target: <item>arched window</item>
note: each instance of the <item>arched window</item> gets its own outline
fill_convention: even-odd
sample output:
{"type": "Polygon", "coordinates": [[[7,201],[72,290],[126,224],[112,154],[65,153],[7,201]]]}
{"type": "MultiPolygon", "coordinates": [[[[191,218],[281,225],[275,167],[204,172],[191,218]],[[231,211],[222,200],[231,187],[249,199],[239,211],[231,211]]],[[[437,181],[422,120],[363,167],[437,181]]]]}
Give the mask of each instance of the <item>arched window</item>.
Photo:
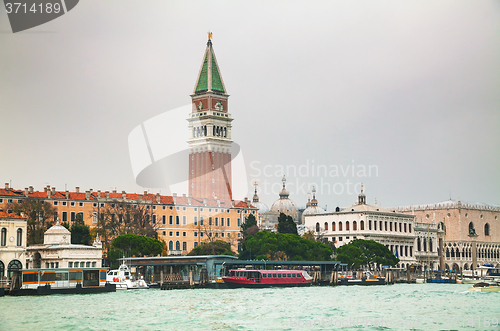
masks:
{"type": "Polygon", "coordinates": [[[474,226],[472,222],[470,222],[469,225],[469,234],[470,234],[474,233],[475,235],[475,233],[474,226]]]}
{"type": "Polygon", "coordinates": [[[178,241],[176,241],[175,247],[176,245],[176,250],[180,250],[180,242],[178,241]]]}
{"type": "Polygon", "coordinates": [[[342,231],[342,222],[339,222],[339,231],[342,231]]]}
{"type": "Polygon", "coordinates": [[[10,279],[13,275],[14,271],[20,271],[22,268],[22,264],[20,261],[16,260],[12,260],[8,265],[7,271],[7,275],[10,279]]]}
{"type": "Polygon", "coordinates": [[[424,238],[423,241],[423,250],[424,252],[427,251],[427,245],[426,238],[424,238]]]}
{"type": "Polygon", "coordinates": [[[450,257],[450,253],[448,248],[446,248],[446,257],[449,258],[450,257]]]}
{"type": "Polygon", "coordinates": [[[349,231],[350,230],[349,225],[349,221],[346,221],[346,231],[349,231]]]}
{"type": "Polygon", "coordinates": [[[173,241],[169,241],[169,245],[168,248],[169,246],[169,251],[172,251],[173,249],[173,241]]]}
{"type": "Polygon", "coordinates": [[[18,228],[17,233],[17,242],[16,240],[17,246],[22,246],[22,229],[20,228],[18,228]]]}
{"type": "Polygon", "coordinates": [[[224,138],[228,137],[227,136],[227,130],[225,126],[224,128],[224,138]]]}
{"type": "Polygon", "coordinates": [[[451,252],[451,257],[454,258],[455,258],[455,251],[452,247],[451,250],[450,254],[451,252]]]}
{"type": "Polygon", "coordinates": [[[433,250],[433,248],[432,239],[429,239],[429,251],[432,252],[433,250]]]}
{"type": "Polygon", "coordinates": [[[490,236],[490,227],[488,223],[486,223],[484,227],[484,232],[485,236],[490,236]]]}
{"type": "Polygon", "coordinates": [[[6,246],[7,230],[6,228],[2,228],[1,233],[0,245],[2,246],[6,246]]]}
{"type": "Polygon", "coordinates": [[[361,221],[360,224],[360,230],[363,231],[364,229],[364,221],[361,221]]]}
{"type": "Polygon", "coordinates": [[[460,258],[460,252],[458,248],[456,248],[456,258],[460,258]]]}
{"type": "Polygon", "coordinates": [[[421,251],[421,239],[419,238],[417,238],[417,251],[421,251]]]}
{"type": "Polygon", "coordinates": [[[328,224],[326,221],[324,224],[324,230],[327,231],[328,231],[328,224]]]}
{"type": "Polygon", "coordinates": [[[355,221],[353,221],[353,230],[356,231],[357,229],[357,222],[355,221]]]}
{"type": "Polygon", "coordinates": [[[4,275],[5,270],[5,266],[3,262],[1,260],[0,262],[0,277],[1,279],[4,275]]]}
{"type": "Polygon", "coordinates": [[[336,231],[336,227],[335,222],[332,222],[332,231],[336,231]]]}
{"type": "Polygon", "coordinates": [[[320,226],[318,221],[316,224],[316,232],[319,232],[320,230],[320,226]]]}

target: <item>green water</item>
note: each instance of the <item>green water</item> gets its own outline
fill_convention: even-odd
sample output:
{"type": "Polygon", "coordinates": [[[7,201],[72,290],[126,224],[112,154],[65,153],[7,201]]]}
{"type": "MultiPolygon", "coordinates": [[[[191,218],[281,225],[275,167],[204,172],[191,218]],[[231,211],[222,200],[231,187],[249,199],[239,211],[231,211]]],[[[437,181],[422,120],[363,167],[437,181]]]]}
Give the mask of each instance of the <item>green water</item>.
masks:
{"type": "Polygon", "coordinates": [[[467,292],[468,285],[442,284],[397,284],[392,286],[350,287],[343,286],[328,287],[215,290],[209,289],[162,291],[157,289],[128,291],[121,291],[114,293],[79,295],[55,295],[39,297],[0,297],[0,330],[223,330],[294,330],[309,329],[404,330],[500,330],[500,293],[467,292]]]}

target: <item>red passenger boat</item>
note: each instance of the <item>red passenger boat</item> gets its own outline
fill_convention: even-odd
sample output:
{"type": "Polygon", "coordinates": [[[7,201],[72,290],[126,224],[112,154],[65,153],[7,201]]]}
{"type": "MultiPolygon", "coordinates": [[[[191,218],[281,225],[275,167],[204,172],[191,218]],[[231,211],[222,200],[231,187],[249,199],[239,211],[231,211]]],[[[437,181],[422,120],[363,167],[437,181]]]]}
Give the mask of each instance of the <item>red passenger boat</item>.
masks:
{"type": "Polygon", "coordinates": [[[239,270],[230,270],[229,276],[221,278],[228,288],[253,288],[276,287],[287,287],[310,286],[312,283],[312,277],[309,276],[306,271],[294,270],[246,270],[243,269],[239,270]]]}

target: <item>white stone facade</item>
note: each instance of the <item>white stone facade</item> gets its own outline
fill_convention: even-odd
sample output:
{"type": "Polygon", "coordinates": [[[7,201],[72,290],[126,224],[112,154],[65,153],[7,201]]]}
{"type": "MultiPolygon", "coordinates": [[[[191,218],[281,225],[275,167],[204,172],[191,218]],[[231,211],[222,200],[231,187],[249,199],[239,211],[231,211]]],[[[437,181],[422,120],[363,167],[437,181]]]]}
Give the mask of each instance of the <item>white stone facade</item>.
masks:
{"type": "Polygon", "coordinates": [[[0,212],[0,279],[11,276],[12,271],[23,269],[25,265],[24,261],[26,257],[25,252],[27,236],[26,234],[27,230],[27,221],[26,217],[19,216],[3,212],[0,212]]]}

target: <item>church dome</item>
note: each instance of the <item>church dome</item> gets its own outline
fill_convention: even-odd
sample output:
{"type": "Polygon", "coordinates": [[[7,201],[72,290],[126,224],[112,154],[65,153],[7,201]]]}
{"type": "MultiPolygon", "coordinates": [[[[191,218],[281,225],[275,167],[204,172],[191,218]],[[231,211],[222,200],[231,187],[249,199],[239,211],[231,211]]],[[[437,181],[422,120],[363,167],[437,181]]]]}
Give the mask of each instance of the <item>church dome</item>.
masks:
{"type": "Polygon", "coordinates": [[[254,194],[252,201],[252,205],[258,209],[259,214],[261,214],[261,215],[269,211],[269,209],[267,205],[261,202],[260,201],[257,192],[257,187],[258,185],[256,180],[254,180],[255,193],[254,194]]]}
{"type": "Polygon", "coordinates": [[[296,205],[289,197],[289,193],[285,187],[286,179],[284,175],[283,180],[283,188],[279,194],[280,198],[274,202],[270,209],[271,212],[282,213],[291,216],[296,221],[298,217],[298,210],[296,205]]]}
{"type": "Polygon", "coordinates": [[[315,192],[316,192],[315,188],[313,186],[313,198],[309,203],[309,204],[302,214],[302,222],[304,225],[305,221],[305,216],[307,215],[318,214],[322,214],[326,212],[324,209],[319,206],[318,207],[318,202],[315,196],[315,192]]]}

